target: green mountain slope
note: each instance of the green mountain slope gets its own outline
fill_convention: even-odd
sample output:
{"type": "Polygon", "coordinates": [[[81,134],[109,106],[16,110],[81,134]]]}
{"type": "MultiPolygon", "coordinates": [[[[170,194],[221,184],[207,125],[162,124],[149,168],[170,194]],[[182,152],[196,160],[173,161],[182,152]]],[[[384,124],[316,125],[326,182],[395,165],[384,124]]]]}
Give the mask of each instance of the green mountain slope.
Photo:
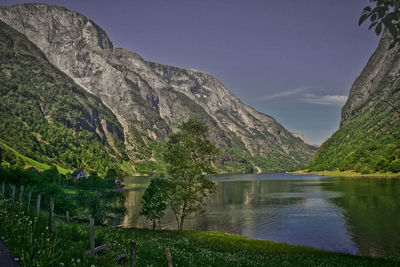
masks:
{"type": "Polygon", "coordinates": [[[310,170],[331,170],[335,169],[346,170],[355,170],[363,173],[380,172],[400,172],[400,64],[400,49],[399,44],[391,48],[391,36],[385,32],[376,51],[372,56],[363,71],[354,83],[348,100],[342,110],[341,126],[320,148],[310,164],[310,170]]]}
{"type": "Polygon", "coordinates": [[[0,20],[0,140],[23,155],[43,163],[51,164],[56,163],[65,168],[83,167],[100,172],[104,172],[109,168],[118,168],[118,163],[127,158],[124,148],[124,139],[122,127],[112,112],[96,97],[83,90],[66,75],[50,63],[39,49],[24,36],[0,20]]]}

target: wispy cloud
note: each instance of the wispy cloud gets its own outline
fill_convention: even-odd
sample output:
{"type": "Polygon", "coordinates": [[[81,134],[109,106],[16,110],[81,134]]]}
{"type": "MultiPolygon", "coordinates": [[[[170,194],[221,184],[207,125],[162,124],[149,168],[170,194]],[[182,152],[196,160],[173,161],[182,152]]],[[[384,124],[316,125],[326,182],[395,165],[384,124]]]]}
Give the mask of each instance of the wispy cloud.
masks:
{"type": "Polygon", "coordinates": [[[294,89],[288,90],[273,94],[263,96],[261,99],[264,100],[269,100],[277,98],[286,97],[286,96],[295,95],[307,90],[311,88],[308,87],[299,87],[294,89]]]}
{"type": "Polygon", "coordinates": [[[323,105],[332,105],[343,106],[347,100],[348,97],[347,96],[339,95],[329,95],[319,96],[312,94],[307,94],[303,96],[301,100],[305,102],[314,104],[323,105]]]}

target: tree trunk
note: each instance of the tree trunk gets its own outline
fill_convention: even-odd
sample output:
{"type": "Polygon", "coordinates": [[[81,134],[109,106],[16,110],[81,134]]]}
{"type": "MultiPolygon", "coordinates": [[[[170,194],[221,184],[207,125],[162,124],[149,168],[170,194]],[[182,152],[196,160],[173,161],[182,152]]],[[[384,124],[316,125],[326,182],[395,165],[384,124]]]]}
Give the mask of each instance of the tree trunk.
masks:
{"type": "Polygon", "coordinates": [[[156,222],[157,221],[153,220],[153,226],[152,227],[154,231],[156,227],[156,222]]]}
{"type": "Polygon", "coordinates": [[[186,213],[187,201],[186,199],[185,201],[182,209],[181,218],[180,216],[179,230],[183,230],[183,226],[186,213]]]}
{"type": "Polygon", "coordinates": [[[183,230],[183,226],[185,217],[185,215],[182,215],[180,219],[179,230],[183,230]]]}

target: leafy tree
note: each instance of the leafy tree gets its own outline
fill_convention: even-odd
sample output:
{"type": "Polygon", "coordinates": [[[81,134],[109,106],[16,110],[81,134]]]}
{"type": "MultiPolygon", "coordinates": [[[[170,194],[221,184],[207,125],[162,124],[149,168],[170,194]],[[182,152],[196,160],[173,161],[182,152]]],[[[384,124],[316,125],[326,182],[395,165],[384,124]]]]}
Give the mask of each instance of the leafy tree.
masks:
{"type": "Polygon", "coordinates": [[[165,209],[167,208],[166,195],[168,193],[167,186],[168,181],[162,178],[156,178],[151,180],[151,182],[149,186],[146,190],[141,201],[143,205],[139,215],[145,216],[149,220],[153,222],[153,231],[156,226],[156,222],[161,220],[164,215],[165,209]]]}
{"type": "Polygon", "coordinates": [[[384,25],[387,28],[393,37],[395,41],[399,43],[400,41],[400,0],[369,0],[375,4],[375,6],[366,6],[363,10],[361,16],[359,20],[359,26],[369,18],[371,23],[369,29],[375,28],[375,32],[378,36],[382,31],[384,25]]]}
{"type": "Polygon", "coordinates": [[[167,148],[164,158],[167,164],[167,172],[169,176],[168,188],[169,192],[167,200],[168,204],[175,216],[178,229],[182,231],[185,218],[190,214],[201,209],[204,203],[204,199],[215,192],[216,188],[214,183],[206,177],[206,175],[215,172],[214,165],[217,161],[220,154],[218,149],[211,142],[206,139],[208,127],[196,120],[191,119],[187,122],[182,124],[179,132],[171,136],[167,148]]]}
{"type": "Polygon", "coordinates": [[[153,227],[156,220],[162,218],[165,209],[169,207],[175,215],[178,230],[182,230],[186,217],[190,214],[201,209],[204,203],[205,198],[215,193],[216,189],[215,184],[205,176],[214,172],[214,165],[219,158],[220,152],[215,145],[206,139],[208,130],[207,126],[196,120],[192,119],[187,122],[182,124],[179,132],[171,136],[166,148],[164,155],[168,177],[163,179],[159,178],[154,180],[146,191],[142,201],[143,207],[141,214],[153,221],[153,227]]]}

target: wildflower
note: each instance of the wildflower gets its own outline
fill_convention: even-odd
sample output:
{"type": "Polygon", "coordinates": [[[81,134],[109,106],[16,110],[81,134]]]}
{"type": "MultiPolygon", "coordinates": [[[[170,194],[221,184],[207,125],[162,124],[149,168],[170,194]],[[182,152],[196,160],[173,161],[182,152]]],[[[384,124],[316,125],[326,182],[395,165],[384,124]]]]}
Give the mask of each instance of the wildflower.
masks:
{"type": "Polygon", "coordinates": [[[94,267],[96,266],[92,264],[90,267],[94,267]]]}
{"type": "Polygon", "coordinates": [[[80,258],[79,260],[78,258],[76,262],[79,264],[81,262],[80,258]]]}
{"type": "Polygon", "coordinates": [[[46,241],[49,242],[50,240],[51,239],[47,238],[46,241]]]}
{"type": "Polygon", "coordinates": [[[60,266],[64,266],[64,263],[62,262],[61,261],[60,266]]]}
{"type": "Polygon", "coordinates": [[[19,261],[19,258],[15,258],[15,261],[19,261]]]}
{"type": "Polygon", "coordinates": [[[75,262],[75,259],[72,258],[72,262],[75,262]]]}
{"type": "Polygon", "coordinates": [[[47,231],[49,229],[47,225],[46,228],[47,231]]]}

